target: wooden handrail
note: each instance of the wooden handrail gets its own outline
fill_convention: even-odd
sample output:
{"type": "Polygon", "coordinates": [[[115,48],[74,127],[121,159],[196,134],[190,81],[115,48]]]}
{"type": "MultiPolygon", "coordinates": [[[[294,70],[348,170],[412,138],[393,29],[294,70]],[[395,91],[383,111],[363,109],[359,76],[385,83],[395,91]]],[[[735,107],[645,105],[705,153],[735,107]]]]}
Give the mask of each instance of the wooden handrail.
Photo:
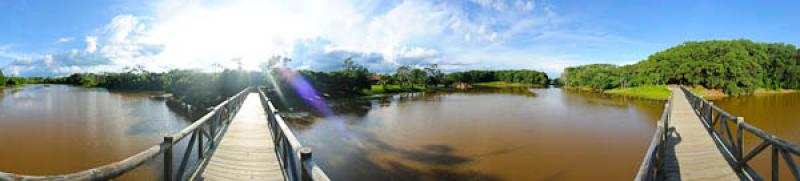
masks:
{"type": "Polygon", "coordinates": [[[727,112],[710,102],[695,94],[685,87],[681,85],[681,89],[685,92],[690,104],[717,142],[721,144],[724,151],[729,153],[725,156],[735,160],[735,170],[742,173],[754,180],[763,180],[759,174],[747,164],[751,159],[759,154],[768,147],[772,147],[772,165],[771,172],[773,180],[779,180],[779,158],[782,157],[795,179],[800,181],[800,169],[795,161],[795,157],[800,156],[800,146],[789,142],[774,135],[768,133],[745,122],[743,117],[737,117],[727,112]],[[744,133],[750,133],[763,141],[747,153],[744,149],[744,141],[743,137],[744,133]],[[728,124],[735,124],[735,132],[730,130],[733,125],[728,124]]]}
{"type": "Polygon", "coordinates": [[[303,146],[285,122],[272,102],[261,89],[258,89],[262,103],[267,113],[267,120],[274,142],[276,155],[279,160],[285,179],[289,181],[302,181],[306,180],[319,181],[330,181],[326,173],[313,161],[311,148],[303,146]]]}
{"type": "MultiPolygon", "coordinates": [[[[189,134],[193,135],[186,152],[187,153],[193,149],[194,142],[198,141],[198,156],[202,162],[208,158],[204,155],[218,142],[220,134],[213,134],[223,131],[228,122],[232,119],[233,115],[240,107],[250,88],[246,88],[216,106],[208,113],[190,125],[178,132],[165,137],[164,141],[132,156],[116,162],[73,173],[49,176],[38,176],[17,174],[0,172],[0,180],[46,181],[57,180],[75,180],[79,181],[100,180],[109,180],[120,176],[152,160],[159,155],[164,154],[165,161],[163,166],[165,171],[165,180],[185,180],[187,174],[180,170],[174,177],[172,173],[172,147],[189,134]],[[209,144],[204,148],[202,139],[203,136],[207,136],[209,144]],[[211,130],[207,130],[203,125],[209,125],[211,130]]],[[[187,161],[191,154],[184,154],[181,162],[182,168],[186,168],[187,161]]],[[[195,173],[197,169],[191,169],[195,173]]],[[[195,168],[200,165],[194,165],[195,168]]]]}
{"type": "Polygon", "coordinates": [[[656,130],[651,140],[645,156],[634,180],[637,181],[644,181],[657,180],[658,169],[662,163],[662,159],[664,156],[664,149],[669,137],[669,131],[670,115],[672,107],[672,94],[668,98],[658,122],[657,123],[656,130]]]}

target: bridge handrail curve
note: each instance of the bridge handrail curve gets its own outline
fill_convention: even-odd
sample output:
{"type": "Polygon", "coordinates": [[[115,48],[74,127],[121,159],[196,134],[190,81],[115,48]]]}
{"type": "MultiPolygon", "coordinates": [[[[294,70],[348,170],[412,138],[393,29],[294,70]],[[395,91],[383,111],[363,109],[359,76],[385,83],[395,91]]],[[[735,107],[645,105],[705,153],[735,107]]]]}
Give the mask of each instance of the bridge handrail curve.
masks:
{"type": "MultiPolygon", "coordinates": [[[[192,124],[178,132],[165,137],[163,141],[136,154],[119,161],[80,171],[66,174],[47,176],[40,176],[19,174],[0,172],[0,180],[42,181],[61,180],[75,180],[79,181],[100,180],[110,180],[120,176],[152,160],[160,154],[164,154],[164,162],[163,164],[165,180],[181,180],[185,179],[186,173],[180,172],[173,177],[172,170],[172,147],[189,134],[193,134],[192,139],[186,149],[186,153],[191,153],[195,140],[197,140],[199,152],[198,150],[199,163],[207,160],[205,156],[211,149],[218,139],[223,128],[217,126],[225,126],[233,117],[240,107],[250,87],[245,89],[230,97],[216,106],[209,112],[192,124]],[[210,143],[207,147],[203,147],[202,136],[209,138],[206,142],[210,143]],[[207,130],[204,125],[208,126],[210,130],[207,130]]],[[[191,154],[184,154],[180,166],[184,169],[191,154]]]]}
{"type": "Polygon", "coordinates": [[[763,180],[759,174],[751,167],[746,163],[759,154],[768,147],[772,147],[771,164],[772,178],[779,178],[779,157],[782,157],[785,163],[796,180],[800,180],[800,168],[795,161],[795,157],[800,156],[800,146],[768,133],[760,129],[745,122],[743,117],[737,117],[727,112],[715,105],[711,102],[697,95],[684,86],[681,86],[682,91],[686,94],[692,108],[698,115],[708,130],[722,146],[727,153],[726,157],[732,158],[735,162],[735,171],[744,173],[753,180],[763,180]],[[744,133],[750,133],[763,141],[747,153],[744,149],[744,141],[743,137],[744,133]],[[735,133],[731,129],[729,123],[735,124],[735,133]]]}
{"type": "Polygon", "coordinates": [[[288,126],[280,115],[278,110],[271,101],[261,89],[258,90],[264,108],[267,113],[267,119],[271,134],[274,142],[276,155],[279,160],[285,179],[289,181],[311,180],[316,181],[329,181],[327,174],[313,161],[311,148],[303,146],[288,126]]]}

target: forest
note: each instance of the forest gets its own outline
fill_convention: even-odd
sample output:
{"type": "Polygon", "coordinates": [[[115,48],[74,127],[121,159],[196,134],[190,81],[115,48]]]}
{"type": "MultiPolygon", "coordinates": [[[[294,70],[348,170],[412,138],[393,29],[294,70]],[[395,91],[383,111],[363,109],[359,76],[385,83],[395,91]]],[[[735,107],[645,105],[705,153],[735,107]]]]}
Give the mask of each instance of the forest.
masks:
{"type": "Polygon", "coordinates": [[[670,84],[697,85],[712,89],[719,89],[730,95],[737,95],[751,93],[759,88],[770,89],[800,89],[800,51],[794,45],[781,43],[759,43],[744,39],[731,40],[690,41],[654,54],[646,59],[634,64],[620,66],[608,64],[593,64],[566,68],[559,79],[565,86],[575,88],[584,88],[600,90],[641,86],[670,84]]]}
{"type": "Polygon", "coordinates": [[[257,82],[263,82],[259,73],[234,70],[227,70],[217,73],[207,73],[188,70],[174,70],[162,73],[149,72],[142,69],[134,69],[127,72],[119,73],[102,73],[98,74],[90,73],[76,73],[67,77],[47,78],[30,78],[29,83],[69,84],[87,87],[100,87],[118,90],[135,90],[158,91],[165,91],[173,94],[174,98],[191,105],[204,108],[216,105],[228,97],[237,93],[246,87],[257,82]]]}
{"type": "Polygon", "coordinates": [[[325,72],[306,70],[294,70],[284,65],[292,59],[281,57],[272,57],[269,64],[262,65],[262,71],[250,71],[227,69],[220,72],[204,72],[188,70],[173,70],[166,72],[150,72],[141,67],[126,68],[126,72],[112,73],[75,73],[65,77],[4,78],[0,75],[0,81],[10,85],[20,85],[24,83],[70,84],[86,87],[100,87],[117,90],[130,90],[163,91],[173,94],[174,98],[193,106],[208,107],[215,105],[247,86],[263,86],[272,88],[276,86],[284,92],[295,92],[291,81],[297,81],[296,76],[307,82],[324,97],[341,98],[354,97],[380,93],[408,92],[445,89],[456,83],[476,83],[496,81],[523,83],[527,85],[544,86],[548,83],[547,75],[541,72],[530,70],[498,70],[494,71],[478,70],[445,74],[436,64],[420,66],[401,65],[393,73],[373,73],[363,66],[356,63],[350,58],[344,60],[339,70],[325,72]],[[374,89],[381,89],[386,91],[371,91],[374,89]]]}

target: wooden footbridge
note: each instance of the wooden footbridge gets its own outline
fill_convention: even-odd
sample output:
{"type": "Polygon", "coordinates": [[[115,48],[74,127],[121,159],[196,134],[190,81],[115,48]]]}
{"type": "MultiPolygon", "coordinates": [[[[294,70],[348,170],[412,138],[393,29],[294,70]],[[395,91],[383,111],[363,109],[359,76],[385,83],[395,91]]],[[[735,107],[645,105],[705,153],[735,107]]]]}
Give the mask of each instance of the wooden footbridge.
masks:
{"type": "Polygon", "coordinates": [[[9,180],[112,180],[147,163],[160,162],[163,180],[286,180],[290,181],[305,180],[325,181],[329,180],[324,172],[311,158],[311,148],[302,146],[281,117],[274,105],[261,89],[246,88],[218,105],[208,113],[180,132],[164,137],[162,142],[123,160],[94,168],[68,174],[51,176],[33,176],[0,172],[0,181],[9,180]],[[188,139],[184,153],[178,155],[173,151],[178,142],[188,139]]]}
{"type": "Polygon", "coordinates": [[[648,150],[635,180],[763,180],[760,174],[750,167],[748,162],[767,148],[771,148],[771,180],[779,180],[780,162],[785,163],[795,180],[800,180],[800,171],[795,161],[796,157],[800,154],[800,147],[754,127],[744,122],[744,118],[734,116],[693,93],[685,87],[671,86],[672,95],[667,102],[648,150]],[[748,151],[744,149],[743,134],[751,134],[763,141],[748,151]]]}

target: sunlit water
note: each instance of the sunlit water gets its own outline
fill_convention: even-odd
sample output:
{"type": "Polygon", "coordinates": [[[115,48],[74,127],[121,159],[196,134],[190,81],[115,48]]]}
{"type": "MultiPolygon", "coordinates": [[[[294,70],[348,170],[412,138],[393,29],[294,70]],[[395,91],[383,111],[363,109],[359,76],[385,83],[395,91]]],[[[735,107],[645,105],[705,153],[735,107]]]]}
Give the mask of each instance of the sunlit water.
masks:
{"type": "MultiPolygon", "coordinates": [[[[10,88],[0,90],[0,162],[0,171],[23,174],[46,175],[70,173],[118,161],[135,154],[161,142],[163,136],[174,133],[190,124],[186,119],[169,110],[163,100],[150,99],[155,93],[113,92],[100,88],[85,88],[63,85],[29,85],[18,89],[10,88]]],[[[150,163],[132,173],[124,175],[123,180],[152,180],[160,178],[160,156],[154,163],[150,163]]],[[[177,147],[175,153],[182,153],[183,148],[177,147]]]]}
{"type": "Polygon", "coordinates": [[[579,93],[553,88],[549,89],[532,89],[535,95],[528,93],[528,89],[502,90],[476,90],[465,92],[404,94],[390,98],[352,103],[332,103],[340,119],[329,119],[314,117],[292,121],[294,129],[303,142],[314,149],[314,158],[334,180],[558,180],[628,180],[634,178],[655,128],[655,122],[661,113],[663,102],[655,101],[627,100],[622,98],[611,98],[594,94],[579,93]]]}
{"type": "MultiPolygon", "coordinates": [[[[744,117],[746,122],[771,134],[773,134],[795,144],[800,143],[800,93],[788,93],[786,94],[773,94],[735,97],[714,101],[715,104],[732,114],[744,117]]],[[[764,179],[770,179],[771,171],[771,149],[765,150],[750,163],[759,173],[764,179]]],[[[763,141],[748,133],[745,136],[745,149],[749,151],[763,141]]],[[[781,168],[780,172],[781,176],[781,180],[793,180],[794,178],[783,160],[784,159],[780,159],[781,168]]],[[[800,159],[795,159],[799,164],[800,159]]],[[[732,128],[736,128],[733,123],[732,128]]]]}

